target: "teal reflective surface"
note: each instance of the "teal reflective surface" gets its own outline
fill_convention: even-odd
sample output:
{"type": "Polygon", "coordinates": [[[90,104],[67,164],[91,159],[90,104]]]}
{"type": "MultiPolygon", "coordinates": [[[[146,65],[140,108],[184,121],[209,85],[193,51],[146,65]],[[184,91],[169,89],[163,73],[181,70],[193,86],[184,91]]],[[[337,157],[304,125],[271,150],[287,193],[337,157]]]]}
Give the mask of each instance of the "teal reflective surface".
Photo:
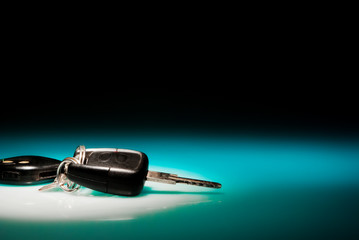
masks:
{"type": "MultiPolygon", "coordinates": [[[[124,239],[219,239],[291,239],[322,238],[329,239],[348,238],[358,236],[359,217],[359,140],[352,139],[345,141],[329,141],[323,138],[285,138],[215,134],[138,132],[134,134],[123,132],[102,133],[99,131],[92,134],[50,133],[31,133],[19,135],[0,135],[0,157],[9,157],[17,155],[41,155],[61,159],[73,154],[75,147],[82,144],[88,147],[112,147],[127,148],[145,152],[150,157],[150,170],[169,171],[184,176],[222,182],[222,189],[218,190],[199,189],[195,187],[171,186],[164,187],[148,184],[141,195],[132,200],[122,197],[111,198],[109,203],[105,198],[110,198],[106,194],[83,190],[78,197],[85,205],[87,196],[93,204],[79,206],[75,203],[68,205],[85,217],[79,219],[63,210],[63,218],[54,218],[50,221],[46,218],[46,214],[42,213],[43,218],[31,217],[22,218],[22,211],[14,213],[17,217],[13,219],[0,210],[0,223],[1,239],[47,238],[56,239],[72,238],[103,239],[119,238],[124,239]],[[147,199],[157,204],[152,210],[142,211],[130,218],[120,219],[113,218],[121,208],[110,209],[115,204],[148,209],[147,199]],[[89,211],[98,212],[107,210],[105,214],[90,215],[89,211]],[[157,201],[162,198],[167,199],[162,202],[157,201]],[[108,204],[97,206],[103,202],[108,204]]],[[[16,211],[16,206],[9,206],[13,202],[26,202],[26,198],[10,201],[6,195],[0,197],[8,206],[2,204],[1,210],[11,207],[16,211]]],[[[47,195],[59,198],[68,193],[52,192],[47,195]]],[[[0,191],[4,192],[13,188],[8,186],[0,186],[0,191]]],[[[45,206],[39,205],[37,211],[46,210],[45,206]]],[[[28,187],[16,187],[16,189],[23,189],[33,190],[28,187]]],[[[39,201],[45,196],[35,195],[39,201]]],[[[56,207],[64,207],[60,202],[56,207]]],[[[126,210],[131,214],[131,207],[126,210]]]]}

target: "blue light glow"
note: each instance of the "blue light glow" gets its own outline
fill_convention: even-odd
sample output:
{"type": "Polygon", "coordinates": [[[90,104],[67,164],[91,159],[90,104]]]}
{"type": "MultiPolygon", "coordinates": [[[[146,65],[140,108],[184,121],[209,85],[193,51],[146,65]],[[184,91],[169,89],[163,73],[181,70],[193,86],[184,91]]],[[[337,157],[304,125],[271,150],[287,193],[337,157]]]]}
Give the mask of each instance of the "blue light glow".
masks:
{"type": "MultiPolygon", "coordinates": [[[[87,218],[87,223],[79,227],[93,234],[89,239],[99,235],[94,229],[103,233],[119,234],[137,239],[141,237],[141,233],[133,233],[132,229],[142,228],[148,238],[157,238],[160,230],[164,236],[171,235],[172,239],[200,238],[205,239],[229,239],[234,236],[245,239],[259,239],[269,235],[281,239],[289,229],[300,237],[307,238],[312,232],[312,226],[320,230],[325,228],[334,229],[341,227],[335,225],[339,220],[350,229],[354,229],[358,213],[359,189],[359,149],[358,141],[339,142],[322,139],[291,139],[209,135],[204,135],[137,134],[131,135],[127,133],[114,132],[104,134],[98,133],[91,135],[29,134],[29,137],[0,136],[0,157],[5,158],[17,155],[39,155],[61,159],[71,155],[78,144],[88,147],[112,147],[133,149],[145,152],[150,157],[150,170],[167,171],[186,177],[199,178],[222,183],[222,190],[196,190],[196,187],[185,188],[179,185],[170,185],[163,189],[157,185],[148,185],[143,195],[138,196],[135,201],[120,197],[115,200],[111,199],[111,204],[130,204],[136,213],[131,215],[131,210],[127,210],[128,221],[119,221],[111,209],[103,210],[92,218],[87,218]],[[153,199],[154,211],[137,212],[136,203],[143,207],[146,203],[140,199],[153,199]],[[92,221],[106,218],[113,223],[102,223],[100,231],[92,221]],[[156,201],[167,196],[170,201],[157,205],[156,201]],[[216,227],[207,229],[214,222],[216,227]]],[[[14,231],[16,225],[11,225],[10,219],[3,209],[10,206],[0,205],[0,221],[14,231]]],[[[108,201],[105,196],[93,194],[91,200],[97,204],[108,201]]],[[[24,220],[32,220],[35,227],[44,223],[35,223],[40,220],[30,214],[24,220]]],[[[57,229],[58,223],[48,224],[48,235],[57,229]]],[[[62,222],[63,227],[73,230],[74,236],[81,237],[79,232],[62,222]]],[[[66,221],[85,219],[69,214],[66,221]]],[[[54,192],[47,195],[59,197],[68,193],[54,192]]],[[[20,212],[16,212],[18,222],[25,215],[20,212]]],[[[84,205],[73,203],[72,207],[83,209],[84,205]]],[[[13,188],[8,186],[0,186],[1,190],[13,188]]],[[[61,234],[54,235],[55,239],[61,239],[61,234]]],[[[80,196],[81,201],[86,201],[86,196],[80,196]]],[[[27,234],[34,235],[29,229],[27,234]]],[[[76,201],[70,197],[68,201],[76,201]]],[[[81,194],[89,193],[84,190],[81,194]]]]}

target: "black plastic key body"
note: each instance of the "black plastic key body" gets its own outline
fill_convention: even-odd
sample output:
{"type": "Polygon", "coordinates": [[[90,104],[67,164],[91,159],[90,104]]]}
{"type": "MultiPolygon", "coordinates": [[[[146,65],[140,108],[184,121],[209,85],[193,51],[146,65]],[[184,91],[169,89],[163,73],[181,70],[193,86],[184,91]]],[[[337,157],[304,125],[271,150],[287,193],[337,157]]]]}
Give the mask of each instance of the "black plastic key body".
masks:
{"type": "Polygon", "coordinates": [[[102,192],[119,195],[130,196],[136,196],[142,191],[148,170],[148,157],[142,152],[124,149],[89,149],[86,152],[86,164],[80,164],[70,163],[67,169],[67,175],[68,179],[80,185],[102,192]]]}
{"type": "Polygon", "coordinates": [[[15,157],[0,159],[0,183],[5,184],[23,185],[38,184],[46,182],[53,181],[56,176],[56,172],[58,167],[61,162],[55,159],[39,156],[19,156],[15,157]]]}

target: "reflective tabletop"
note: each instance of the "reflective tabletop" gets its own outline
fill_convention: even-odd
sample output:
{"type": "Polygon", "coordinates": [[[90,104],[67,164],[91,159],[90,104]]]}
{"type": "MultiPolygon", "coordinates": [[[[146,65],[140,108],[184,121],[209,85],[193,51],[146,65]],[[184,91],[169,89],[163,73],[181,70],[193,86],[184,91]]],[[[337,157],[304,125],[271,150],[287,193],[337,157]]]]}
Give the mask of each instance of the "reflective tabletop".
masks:
{"type": "Polygon", "coordinates": [[[149,170],[175,173],[181,176],[219,182],[223,185],[221,189],[212,189],[178,184],[174,185],[146,182],[143,192],[139,196],[133,197],[116,196],[82,188],[74,193],[63,192],[60,188],[42,192],[37,191],[42,185],[22,186],[0,185],[0,229],[1,239],[29,239],[33,238],[52,239],[114,239],[221,239],[292,239],[321,238],[334,239],[358,236],[359,214],[359,139],[349,139],[345,141],[328,140],[324,138],[264,136],[229,134],[149,132],[140,132],[133,134],[117,131],[103,133],[99,131],[92,134],[30,132],[21,135],[5,134],[0,136],[0,157],[4,158],[21,155],[38,155],[55,158],[60,160],[72,155],[75,148],[80,144],[89,147],[107,147],[131,149],[145,152],[149,158],[149,170]]]}

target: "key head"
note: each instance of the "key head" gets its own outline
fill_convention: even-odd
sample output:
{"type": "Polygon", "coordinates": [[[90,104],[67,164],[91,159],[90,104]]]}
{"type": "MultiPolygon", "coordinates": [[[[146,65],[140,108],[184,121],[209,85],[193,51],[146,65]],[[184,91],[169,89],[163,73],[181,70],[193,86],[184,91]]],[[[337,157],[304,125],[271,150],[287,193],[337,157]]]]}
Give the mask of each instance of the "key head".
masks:
{"type": "Polygon", "coordinates": [[[57,168],[61,162],[55,159],[39,156],[18,156],[4,159],[0,159],[0,183],[7,184],[23,185],[38,184],[51,181],[55,179],[56,173],[57,168]]]}
{"type": "Polygon", "coordinates": [[[137,195],[142,191],[148,170],[148,157],[143,153],[138,151],[123,149],[86,149],[86,164],[70,164],[67,169],[67,177],[71,180],[83,186],[99,191],[112,194],[128,196],[133,196],[137,195]]]}

